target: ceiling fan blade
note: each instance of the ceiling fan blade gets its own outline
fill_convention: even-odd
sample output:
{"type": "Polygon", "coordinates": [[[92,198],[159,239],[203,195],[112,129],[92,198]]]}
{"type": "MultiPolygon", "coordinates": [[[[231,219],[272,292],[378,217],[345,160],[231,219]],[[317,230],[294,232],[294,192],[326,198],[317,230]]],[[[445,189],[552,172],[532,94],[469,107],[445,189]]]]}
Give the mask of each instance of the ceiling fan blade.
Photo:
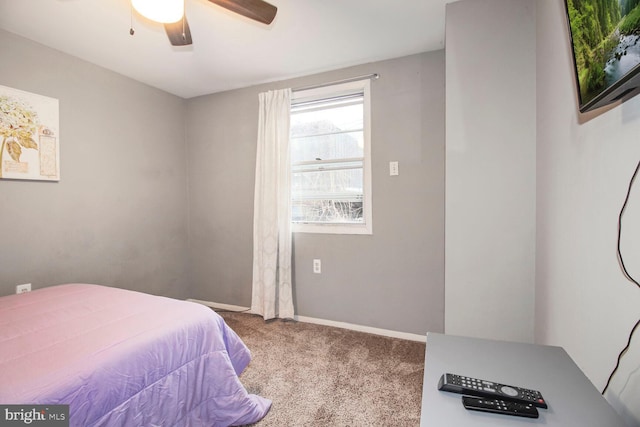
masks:
{"type": "Polygon", "coordinates": [[[262,0],[208,0],[211,2],[229,10],[249,18],[268,25],[272,22],[276,15],[278,8],[262,0]]]}
{"type": "Polygon", "coordinates": [[[164,24],[164,27],[171,44],[174,46],[183,46],[192,44],[192,40],[190,31],[187,20],[185,15],[182,20],[178,21],[174,23],[164,24]]]}

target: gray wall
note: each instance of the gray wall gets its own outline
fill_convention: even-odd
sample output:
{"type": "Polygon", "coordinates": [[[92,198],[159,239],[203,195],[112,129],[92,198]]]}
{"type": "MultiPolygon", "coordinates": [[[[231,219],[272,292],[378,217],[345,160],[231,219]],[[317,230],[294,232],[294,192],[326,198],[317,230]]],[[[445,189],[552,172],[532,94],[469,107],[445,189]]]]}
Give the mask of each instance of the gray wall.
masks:
{"type": "Polygon", "coordinates": [[[444,307],[444,51],[422,54],[197,98],[186,101],[1,30],[0,35],[0,84],[60,99],[61,181],[54,183],[0,180],[0,235],[4,236],[0,256],[0,295],[15,293],[15,284],[32,282],[34,288],[69,282],[99,283],[181,298],[192,298],[236,305],[251,305],[253,194],[257,123],[257,93],[274,88],[304,86],[376,71],[382,77],[372,83],[373,236],[353,236],[296,234],[294,238],[294,297],[298,315],[418,334],[443,330],[444,307]],[[388,176],[388,161],[400,161],[400,176],[388,176]],[[312,258],[323,260],[323,274],[312,274],[312,258]]]}
{"type": "Polygon", "coordinates": [[[15,293],[15,284],[32,283],[34,288],[69,282],[97,283],[177,297],[188,297],[186,266],[187,243],[186,190],[184,119],[185,101],[179,98],[4,31],[0,31],[0,84],[58,99],[60,108],[61,178],[59,183],[0,180],[0,295],[15,293]]]}
{"type": "Polygon", "coordinates": [[[297,315],[419,334],[443,331],[444,311],[444,51],[438,51],[369,64],[292,80],[242,89],[191,99],[187,105],[187,129],[189,173],[189,255],[193,298],[214,302],[250,306],[252,270],[252,228],[258,104],[258,93],[270,89],[305,86],[375,72],[382,76],[372,83],[372,124],[373,236],[295,233],[294,238],[294,301],[297,315]],[[399,161],[400,176],[389,177],[389,161],[399,161]],[[313,258],[322,258],[322,275],[312,274],[313,258]]]}
{"type": "Polygon", "coordinates": [[[536,192],[536,95],[535,3],[528,0],[468,0],[448,4],[446,11],[446,200],[446,284],[445,331],[449,334],[517,341],[532,342],[534,338],[536,192]]]}
{"type": "MultiPolygon", "coordinates": [[[[578,111],[569,36],[563,0],[538,0],[537,5],[537,198],[536,341],[543,344],[560,345],[567,351],[598,389],[602,390],[615,365],[618,354],[625,346],[631,329],[639,317],[640,289],[624,277],[616,255],[618,215],[625,197],[631,176],[640,158],[640,95],[621,105],[603,109],[588,115],[578,111]]],[[[605,396],[631,426],[640,426],[640,329],[635,335],[605,396]]],[[[636,179],[623,219],[621,249],[627,269],[636,279],[640,279],[640,180],[636,179]]]]}

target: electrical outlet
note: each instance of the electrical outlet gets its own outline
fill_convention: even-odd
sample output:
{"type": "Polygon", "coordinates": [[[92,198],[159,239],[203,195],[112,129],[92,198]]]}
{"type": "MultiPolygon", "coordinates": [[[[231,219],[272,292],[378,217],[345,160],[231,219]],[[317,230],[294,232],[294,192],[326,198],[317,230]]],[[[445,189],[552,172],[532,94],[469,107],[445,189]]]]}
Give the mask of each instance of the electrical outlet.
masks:
{"type": "Polygon", "coordinates": [[[321,272],[321,260],[319,259],[314,259],[313,262],[313,272],[317,274],[320,274],[321,272]]]}
{"type": "Polygon", "coordinates": [[[25,284],[17,285],[16,288],[16,294],[19,294],[32,291],[31,290],[31,284],[29,283],[25,284]]]}
{"type": "Polygon", "coordinates": [[[389,164],[390,172],[390,176],[398,176],[399,174],[399,166],[397,161],[391,161],[389,164]]]}

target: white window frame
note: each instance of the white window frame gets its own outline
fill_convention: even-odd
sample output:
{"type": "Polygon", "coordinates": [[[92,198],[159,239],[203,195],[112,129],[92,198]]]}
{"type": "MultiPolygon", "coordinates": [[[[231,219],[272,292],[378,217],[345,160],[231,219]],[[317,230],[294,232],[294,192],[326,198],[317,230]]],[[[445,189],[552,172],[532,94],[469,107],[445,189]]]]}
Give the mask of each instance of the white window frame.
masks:
{"type": "Polygon", "coordinates": [[[370,79],[338,84],[294,92],[292,98],[292,105],[298,102],[308,101],[316,99],[330,98],[339,95],[361,90],[363,91],[363,141],[364,145],[363,152],[363,223],[359,224],[333,223],[320,224],[316,223],[310,223],[292,222],[292,232],[334,234],[373,234],[372,215],[372,191],[371,168],[371,119],[370,96],[370,79]]]}

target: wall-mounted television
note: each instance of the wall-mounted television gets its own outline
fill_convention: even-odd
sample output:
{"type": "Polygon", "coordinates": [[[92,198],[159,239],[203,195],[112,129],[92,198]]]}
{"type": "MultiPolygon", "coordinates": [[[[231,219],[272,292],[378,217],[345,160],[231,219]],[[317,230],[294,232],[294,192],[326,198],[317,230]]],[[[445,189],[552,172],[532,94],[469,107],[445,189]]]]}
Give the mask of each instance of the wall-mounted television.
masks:
{"type": "Polygon", "coordinates": [[[564,0],[569,24],[579,100],[579,111],[586,112],[619,101],[623,102],[640,93],[640,0],[564,0]]]}

